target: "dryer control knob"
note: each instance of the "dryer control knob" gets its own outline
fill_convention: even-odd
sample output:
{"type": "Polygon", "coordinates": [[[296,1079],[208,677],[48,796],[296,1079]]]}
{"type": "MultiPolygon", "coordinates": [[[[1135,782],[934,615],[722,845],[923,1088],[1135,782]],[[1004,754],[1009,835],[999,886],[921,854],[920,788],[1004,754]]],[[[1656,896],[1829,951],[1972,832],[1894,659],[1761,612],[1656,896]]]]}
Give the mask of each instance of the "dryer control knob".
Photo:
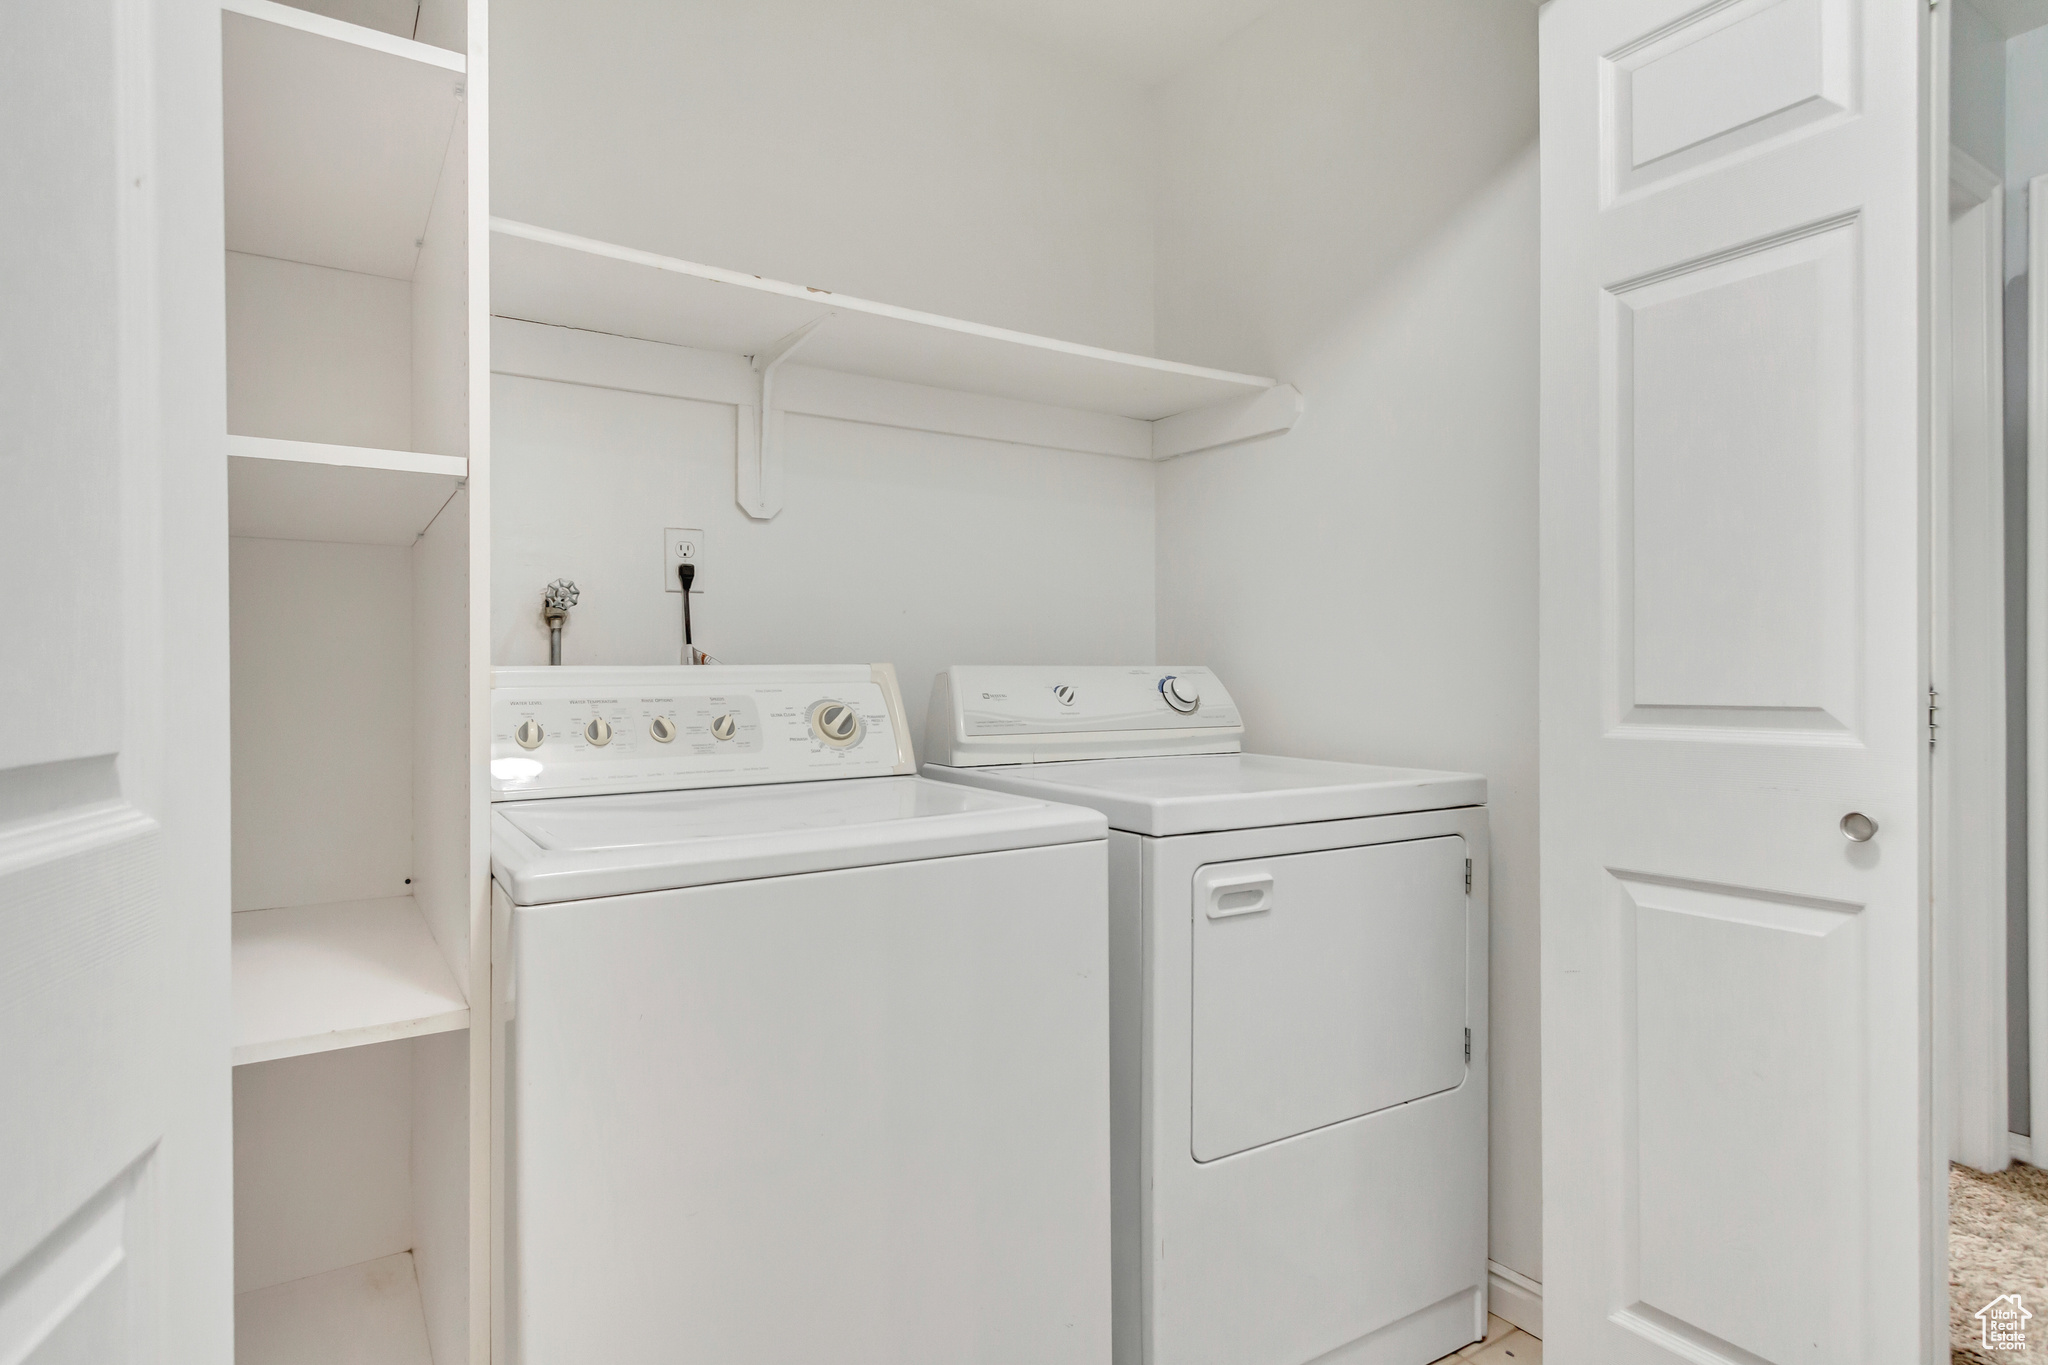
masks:
{"type": "Polygon", "coordinates": [[[531,750],[538,747],[543,741],[545,734],[543,727],[536,720],[528,719],[520,723],[514,733],[515,740],[523,748],[531,750]]]}
{"type": "Polygon", "coordinates": [[[843,703],[825,702],[815,708],[811,715],[812,726],[817,736],[827,744],[839,748],[851,747],[861,736],[860,721],[853,708],[843,703]]]}
{"type": "Polygon", "coordinates": [[[657,716],[650,722],[649,731],[654,739],[662,743],[671,743],[677,732],[674,722],[665,716],[657,716]]]}
{"type": "Polygon", "coordinates": [[[725,741],[733,739],[737,730],[737,718],[734,713],[728,712],[713,718],[710,727],[711,733],[716,740],[725,741]]]}
{"type": "Polygon", "coordinates": [[[612,737],[612,728],[602,716],[591,718],[584,728],[583,733],[586,740],[593,746],[603,746],[608,744],[612,737]]]}
{"type": "Polygon", "coordinates": [[[1176,711],[1185,714],[1194,712],[1199,708],[1201,697],[1199,686],[1193,679],[1176,676],[1170,676],[1160,681],[1160,690],[1168,705],[1176,711]]]}

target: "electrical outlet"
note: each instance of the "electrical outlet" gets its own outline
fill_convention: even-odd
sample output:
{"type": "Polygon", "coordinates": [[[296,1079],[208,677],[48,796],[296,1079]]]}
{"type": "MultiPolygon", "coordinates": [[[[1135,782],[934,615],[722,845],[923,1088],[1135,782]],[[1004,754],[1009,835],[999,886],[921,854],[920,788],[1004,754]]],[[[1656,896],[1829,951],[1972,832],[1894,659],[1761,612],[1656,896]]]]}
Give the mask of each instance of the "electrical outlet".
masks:
{"type": "Polygon", "coordinates": [[[686,562],[698,566],[698,575],[692,586],[692,595],[702,595],[705,590],[702,573],[703,559],[703,532],[693,528],[666,528],[664,532],[664,547],[663,566],[665,591],[678,594],[682,590],[677,566],[686,562]]]}

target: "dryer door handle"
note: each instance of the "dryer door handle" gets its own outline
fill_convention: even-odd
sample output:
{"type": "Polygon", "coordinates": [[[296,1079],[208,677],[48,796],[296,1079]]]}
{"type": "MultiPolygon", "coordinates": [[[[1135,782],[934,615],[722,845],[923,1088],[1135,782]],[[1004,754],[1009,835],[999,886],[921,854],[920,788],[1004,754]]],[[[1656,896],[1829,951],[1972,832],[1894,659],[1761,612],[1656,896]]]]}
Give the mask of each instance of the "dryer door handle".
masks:
{"type": "Polygon", "coordinates": [[[1207,917],[1213,920],[1266,912],[1274,908],[1274,879],[1271,873],[1254,873],[1204,879],[1204,895],[1207,917]]]}

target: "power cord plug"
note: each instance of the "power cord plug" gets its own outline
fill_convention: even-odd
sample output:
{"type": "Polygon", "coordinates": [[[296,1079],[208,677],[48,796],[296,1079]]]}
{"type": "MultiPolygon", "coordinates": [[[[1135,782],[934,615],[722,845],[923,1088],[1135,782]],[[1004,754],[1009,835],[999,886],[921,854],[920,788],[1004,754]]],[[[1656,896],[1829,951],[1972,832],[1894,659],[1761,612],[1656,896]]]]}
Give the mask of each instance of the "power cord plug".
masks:
{"type": "Polygon", "coordinates": [[[692,665],[698,662],[693,642],[690,596],[696,570],[693,562],[685,561],[679,564],[678,573],[682,591],[683,629],[683,663],[692,665]]]}

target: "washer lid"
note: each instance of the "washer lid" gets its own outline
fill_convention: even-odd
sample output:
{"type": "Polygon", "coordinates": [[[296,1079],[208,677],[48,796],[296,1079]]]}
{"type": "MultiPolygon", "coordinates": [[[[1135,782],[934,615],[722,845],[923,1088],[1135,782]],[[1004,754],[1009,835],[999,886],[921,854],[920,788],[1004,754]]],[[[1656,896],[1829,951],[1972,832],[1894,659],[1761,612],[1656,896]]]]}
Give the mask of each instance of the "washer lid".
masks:
{"type": "Polygon", "coordinates": [[[1477,775],[1251,754],[1221,754],[952,769],[928,763],[923,771],[942,780],[1090,807],[1105,814],[1111,828],[1145,835],[1164,836],[1403,813],[1485,804],[1486,778],[1477,775]]]}
{"type": "Polygon", "coordinates": [[[1105,819],[1096,811],[906,776],[735,788],[543,799],[494,807],[492,873],[516,905],[534,905],[743,880],[1106,838],[1105,819]]]}

